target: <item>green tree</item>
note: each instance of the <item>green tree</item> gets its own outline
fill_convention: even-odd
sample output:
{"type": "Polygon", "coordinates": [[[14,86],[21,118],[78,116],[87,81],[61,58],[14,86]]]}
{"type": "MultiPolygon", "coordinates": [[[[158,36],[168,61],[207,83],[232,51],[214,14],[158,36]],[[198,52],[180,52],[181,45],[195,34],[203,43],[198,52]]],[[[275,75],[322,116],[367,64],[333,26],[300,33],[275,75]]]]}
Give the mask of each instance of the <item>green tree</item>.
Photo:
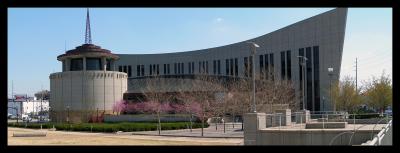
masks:
{"type": "Polygon", "coordinates": [[[379,78],[375,77],[373,77],[371,81],[367,83],[365,93],[368,105],[376,109],[379,109],[382,114],[383,110],[392,105],[392,95],[393,93],[391,80],[387,74],[386,76],[384,72],[383,72],[381,76],[379,78]]]}
{"type": "Polygon", "coordinates": [[[360,90],[356,90],[355,81],[350,77],[346,76],[342,81],[338,82],[332,84],[332,91],[331,89],[332,98],[334,105],[334,110],[342,111],[346,111],[352,113],[356,110],[357,106],[361,105],[361,97],[359,93],[360,90]]]}

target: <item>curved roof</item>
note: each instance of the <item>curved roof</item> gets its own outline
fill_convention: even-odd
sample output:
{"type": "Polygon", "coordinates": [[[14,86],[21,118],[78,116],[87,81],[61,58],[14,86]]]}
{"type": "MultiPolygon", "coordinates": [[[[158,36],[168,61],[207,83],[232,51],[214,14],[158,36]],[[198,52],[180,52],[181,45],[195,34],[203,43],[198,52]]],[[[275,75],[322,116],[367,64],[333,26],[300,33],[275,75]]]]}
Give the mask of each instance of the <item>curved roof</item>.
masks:
{"type": "Polygon", "coordinates": [[[105,56],[114,59],[118,59],[120,58],[116,55],[111,53],[111,51],[106,49],[103,49],[99,46],[97,46],[93,44],[83,44],[83,45],[76,47],[76,48],[65,52],[65,54],[60,55],[56,58],[59,60],[62,60],[68,57],[84,56],[97,57],[103,57],[105,56]]]}

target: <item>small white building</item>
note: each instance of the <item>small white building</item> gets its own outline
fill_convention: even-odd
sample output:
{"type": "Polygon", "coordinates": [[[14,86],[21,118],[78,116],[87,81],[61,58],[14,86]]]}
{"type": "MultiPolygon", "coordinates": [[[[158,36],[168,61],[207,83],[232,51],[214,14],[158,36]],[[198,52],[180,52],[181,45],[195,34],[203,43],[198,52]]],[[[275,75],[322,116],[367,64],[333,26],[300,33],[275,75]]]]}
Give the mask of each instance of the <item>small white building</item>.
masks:
{"type": "Polygon", "coordinates": [[[42,100],[44,101],[38,100],[32,100],[18,101],[14,101],[11,99],[9,99],[8,102],[8,113],[14,115],[12,116],[17,116],[17,112],[18,112],[18,116],[21,117],[21,114],[29,114],[33,113],[34,115],[38,115],[38,114],[41,110],[46,111],[50,110],[49,109],[49,101],[47,100],[42,100]]]}

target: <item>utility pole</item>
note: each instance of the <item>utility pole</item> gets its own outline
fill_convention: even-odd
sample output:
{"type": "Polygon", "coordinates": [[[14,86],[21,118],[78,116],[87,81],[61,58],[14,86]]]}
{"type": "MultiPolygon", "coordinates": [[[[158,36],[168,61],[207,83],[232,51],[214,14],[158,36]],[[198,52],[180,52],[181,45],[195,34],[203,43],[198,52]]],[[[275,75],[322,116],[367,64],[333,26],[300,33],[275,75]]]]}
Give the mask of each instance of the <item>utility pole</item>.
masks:
{"type": "Polygon", "coordinates": [[[356,78],[355,76],[356,80],[356,83],[355,81],[356,87],[356,95],[358,93],[357,90],[358,90],[357,85],[357,81],[358,83],[357,78],[357,71],[358,67],[357,66],[357,57],[356,59],[356,71],[355,69],[356,73],[356,78]]]}

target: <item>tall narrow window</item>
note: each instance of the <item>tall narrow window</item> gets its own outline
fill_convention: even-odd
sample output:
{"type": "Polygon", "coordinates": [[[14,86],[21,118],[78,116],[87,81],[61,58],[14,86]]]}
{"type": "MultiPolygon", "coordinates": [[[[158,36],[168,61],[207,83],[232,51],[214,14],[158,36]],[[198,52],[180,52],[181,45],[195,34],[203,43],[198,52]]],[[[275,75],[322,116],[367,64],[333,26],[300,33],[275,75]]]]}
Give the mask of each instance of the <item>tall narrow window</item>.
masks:
{"type": "Polygon", "coordinates": [[[229,75],[229,59],[226,59],[226,75],[229,75]]]}
{"type": "Polygon", "coordinates": [[[260,70],[260,79],[263,79],[264,77],[264,59],[263,55],[259,55],[260,70]]]}
{"type": "Polygon", "coordinates": [[[230,75],[233,76],[234,74],[234,70],[233,72],[234,68],[234,65],[232,57],[230,60],[230,75]]]}
{"type": "Polygon", "coordinates": [[[284,80],[286,76],[285,75],[285,70],[286,66],[285,65],[285,51],[281,52],[281,79],[284,80]]]}
{"type": "Polygon", "coordinates": [[[127,72],[127,66],[125,64],[123,67],[123,70],[126,74],[127,72]]]}
{"type": "Polygon", "coordinates": [[[170,64],[167,64],[167,73],[170,74],[170,64]]]}
{"type": "MultiPolygon", "coordinates": [[[[137,65],[137,76],[140,76],[140,65],[137,65]]],[[[121,68],[122,70],[122,67],[118,67],[121,68]]]]}
{"type": "Polygon", "coordinates": [[[201,66],[201,62],[199,62],[199,67],[198,65],[199,69],[199,73],[201,74],[202,73],[201,70],[202,69],[201,66]]]}
{"type": "Polygon", "coordinates": [[[150,75],[154,74],[151,72],[153,72],[152,65],[150,63],[149,70],[149,75],[150,75]]]}
{"type": "Polygon", "coordinates": [[[248,77],[249,68],[248,67],[248,57],[244,57],[244,71],[245,77],[248,77]]]}
{"type": "Polygon", "coordinates": [[[218,73],[220,76],[221,72],[220,69],[221,67],[220,60],[217,61],[218,65],[218,73]]]}
{"type": "Polygon", "coordinates": [[[159,75],[159,65],[158,63],[156,69],[157,67],[157,75],[159,75]]]}
{"type": "Polygon", "coordinates": [[[122,66],[117,67],[119,68],[119,72],[123,72],[122,66]]]}
{"type": "Polygon", "coordinates": [[[270,74],[269,73],[269,67],[268,58],[268,54],[266,54],[264,55],[265,59],[265,72],[266,76],[265,74],[266,77],[264,78],[268,79],[270,74]]]}
{"type": "Polygon", "coordinates": [[[216,60],[213,60],[213,73],[215,76],[216,72],[216,60]]]}
{"type": "Polygon", "coordinates": [[[163,64],[164,72],[163,74],[165,75],[167,71],[166,72],[167,68],[166,70],[166,64],[163,64]]]}
{"type": "Polygon", "coordinates": [[[207,75],[209,71],[208,70],[208,61],[206,61],[206,73],[207,75]]]}
{"type": "Polygon", "coordinates": [[[274,65],[274,55],[272,52],[270,55],[270,63],[271,67],[270,68],[271,80],[274,81],[275,72],[274,65]]]}
{"type": "Polygon", "coordinates": [[[249,73],[250,77],[253,77],[253,66],[254,62],[253,61],[253,57],[251,56],[249,56],[250,69],[249,67],[250,71],[249,70],[250,75],[249,73]]]}
{"type": "Polygon", "coordinates": [[[181,70],[182,68],[181,73],[184,74],[184,63],[181,63],[181,70]]]}
{"type": "Polygon", "coordinates": [[[239,59],[235,58],[235,76],[238,76],[238,60],[239,59]]]}
{"type": "Polygon", "coordinates": [[[306,65],[306,81],[307,81],[306,85],[307,97],[306,96],[307,105],[306,105],[308,110],[310,110],[314,111],[313,101],[312,94],[313,94],[312,91],[312,68],[311,47],[307,47],[306,50],[306,56],[307,60],[306,65]]]}
{"type": "Polygon", "coordinates": [[[287,63],[287,79],[290,80],[291,80],[291,52],[289,49],[286,53],[286,57],[287,61],[286,59],[287,63]]]}
{"type": "MultiPolygon", "coordinates": [[[[314,95],[315,111],[320,111],[321,105],[320,107],[320,81],[319,74],[320,76],[319,65],[319,46],[314,46],[313,49],[313,58],[314,68],[313,66],[314,74],[314,95]]],[[[325,107],[326,106],[321,106],[323,107],[325,107]]]]}
{"type": "Polygon", "coordinates": [[[128,68],[128,77],[131,77],[131,65],[129,65],[128,68]]]}
{"type": "Polygon", "coordinates": [[[145,74],[145,69],[144,65],[141,65],[141,71],[142,75],[140,76],[144,76],[145,74]]]}
{"type": "MultiPolygon", "coordinates": [[[[299,61],[299,74],[300,90],[303,90],[303,70],[304,72],[302,65],[303,59],[300,58],[299,61]]],[[[304,48],[300,48],[299,51],[299,56],[304,56],[304,48]]],[[[302,105],[302,103],[300,104],[302,105]]],[[[300,107],[302,108],[304,107],[300,107]]]]}
{"type": "Polygon", "coordinates": [[[110,59],[106,59],[106,70],[109,71],[111,70],[112,60],[110,59]]]}

